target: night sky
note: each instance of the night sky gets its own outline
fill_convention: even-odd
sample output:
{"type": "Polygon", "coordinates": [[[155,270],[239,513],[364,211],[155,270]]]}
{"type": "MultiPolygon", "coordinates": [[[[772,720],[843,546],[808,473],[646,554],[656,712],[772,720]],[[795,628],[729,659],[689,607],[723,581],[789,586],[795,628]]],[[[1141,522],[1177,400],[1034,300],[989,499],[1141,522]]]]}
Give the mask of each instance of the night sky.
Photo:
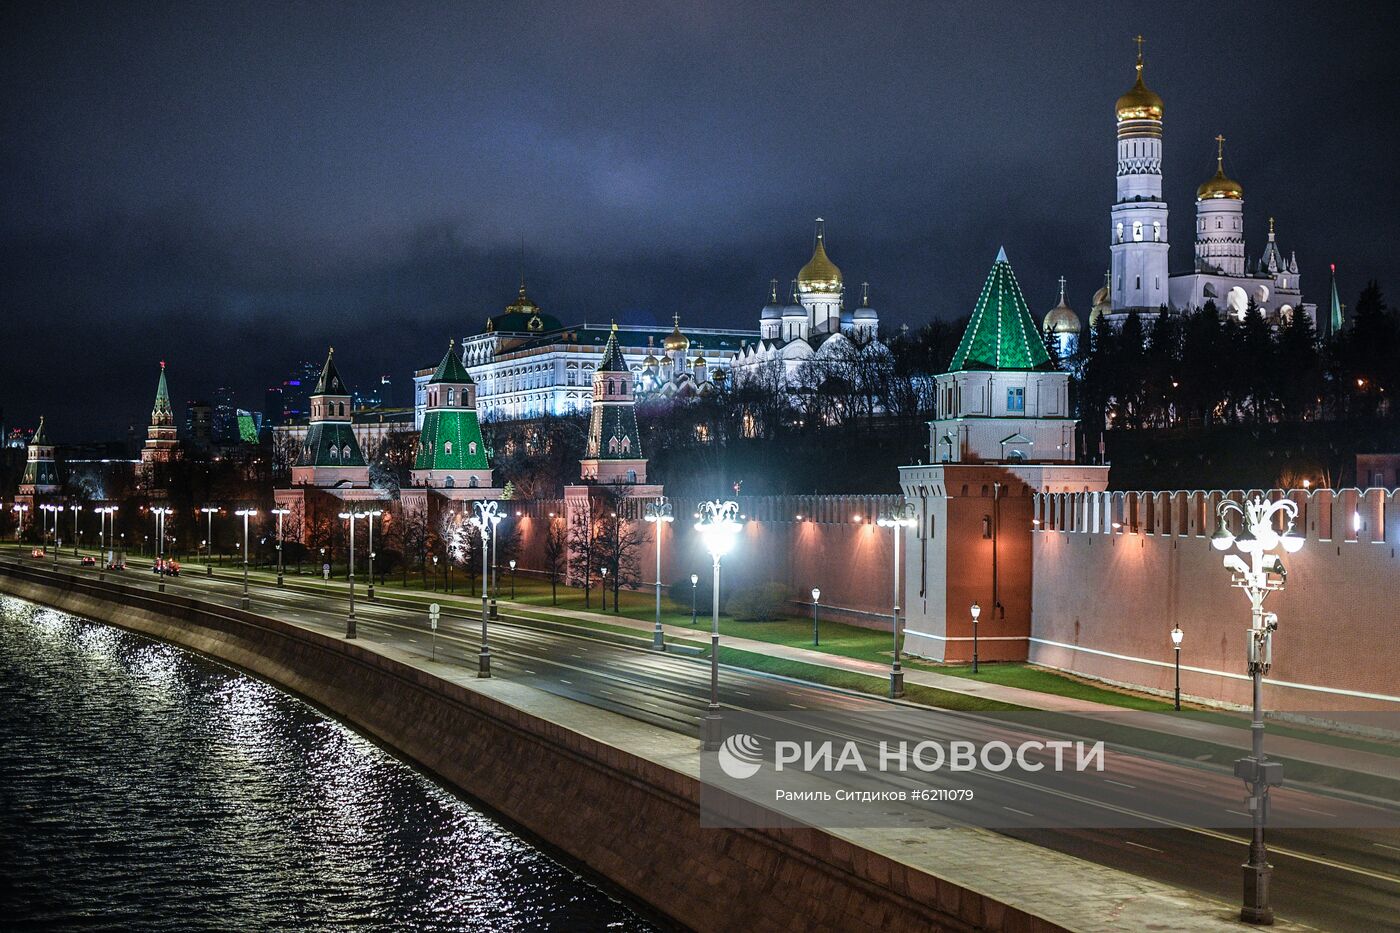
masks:
{"type": "Polygon", "coordinates": [[[886,325],[966,314],[1000,245],[1004,244],[1035,313],[1050,308],[1061,273],[1083,318],[1108,261],[1108,212],[1114,193],[1114,99],[1131,84],[1135,33],[1147,35],[1147,84],[1165,98],[1165,166],[1175,271],[1190,265],[1194,187],[1213,173],[1214,135],[1227,136],[1226,170],[1245,185],[1248,253],[1257,257],[1272,213],[1283,249],[1298,251],[1307,298],[1323,302],[1329,261],[1338,262],[1346,302],[1373,276],[1400,295],[1400,201],[1394,155],[1400,134],[1391,49],[1395,6],[1303,3],[615,4],[8,3],[0,18],[3,125],[0,129],[0,400],[6,424],[31,424],[43,412],[59,442],[117,437],[147,420],[159,361],[166,358],[176,407],[229,383],[242,407],[261,409],[263,389],[334,342],[343,377],[363,386],[387,372],[406,402],[412,368],[437,361],[445,339],[473,332],[514,297],[521,247],[532,298],[566,322],[682,318],[685,325],[754,327],[771,277],[788,282],[810,255],[813,217],[826,217],[829,249],[853,295],[867,278],[886,325]]]}

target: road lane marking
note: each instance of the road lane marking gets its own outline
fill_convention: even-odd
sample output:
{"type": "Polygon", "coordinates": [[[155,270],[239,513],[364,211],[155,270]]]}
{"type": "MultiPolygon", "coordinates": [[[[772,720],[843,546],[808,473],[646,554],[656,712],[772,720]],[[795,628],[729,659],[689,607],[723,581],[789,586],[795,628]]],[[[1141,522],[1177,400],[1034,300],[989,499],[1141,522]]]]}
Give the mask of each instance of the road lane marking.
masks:
{"type": "Polygon", "coordinates": [[[1135,785],[1111,779],[1105,778],[1104,780],[1108,783],[1131,789],[1135,789],[1135,785]]]}
{"type": "Polygon", "coordinates": [[[1380,843],[1373,843],[1373,845],[1381,848],[1388,849],[1394,851],[1400,852],[1400,847],[1398,847],[1380,843]]]}
{"type": "Polygon", "coordinates": [[[1225,812],[1246,817],[1250,817],[1250,814],[1236,810],[1226,809],[1225,812]]]}
{"type": "Polygon", "coordinates": [[[1299,809],[1303,811],[1317,814],[1329,817],[1333,817],[1336,815],[1328,812],[1300,806],[1299,809]]]}
{"type": "Polygon", "coordinates": [[[1133,846],[1162,854],[1163,850],[1128,840],[1123,841],[1128,845],[1133,846]]]}
{"type": "Polygon", "coordinates": [[[1026,811],[1003,805],[1003,809],[1025,816],[1034,819],[1034,814],[1030,813],[1026,811]]]}

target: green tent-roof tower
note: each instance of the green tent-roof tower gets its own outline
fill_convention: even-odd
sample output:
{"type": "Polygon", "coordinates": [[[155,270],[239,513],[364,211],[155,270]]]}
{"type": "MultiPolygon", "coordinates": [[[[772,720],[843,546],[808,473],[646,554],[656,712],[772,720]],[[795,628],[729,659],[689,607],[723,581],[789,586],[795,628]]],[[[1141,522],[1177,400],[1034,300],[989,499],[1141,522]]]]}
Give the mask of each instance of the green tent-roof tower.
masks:
{"type": "Polygon", "coordinates": [[[414,484],[438,488],[482,488],[491,486],[492,475],[487,448],[483,440],[476,408],[476,387],[457,351],[455,342],[449,342],[447,352],[427,384],[427,407],[412,471],[414,484]]]}

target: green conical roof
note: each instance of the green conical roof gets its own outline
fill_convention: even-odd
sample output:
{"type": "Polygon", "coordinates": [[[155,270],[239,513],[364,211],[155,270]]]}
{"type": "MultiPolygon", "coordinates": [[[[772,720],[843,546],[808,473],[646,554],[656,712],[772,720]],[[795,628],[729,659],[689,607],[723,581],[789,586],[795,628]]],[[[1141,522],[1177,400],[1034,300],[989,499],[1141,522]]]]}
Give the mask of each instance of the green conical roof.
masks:
{"type": "Polygon", "coordinates": [[[319,378],[312,395],[348,395],[343,382],[333,362],[334,347],[331,347],[319,378]]]}
{"type": "Polygon", "coordinates": [[[165,371],[166,365],[162,360],[155,400],[152,413],[152,424],[169,424],[173,419],[173,413],[170,402],[165,371]]]}
{"type": "Polygon", "coordinates": [[[1331,269],[1330,320],[1330,335],[1336,335],[1342,331],[1344,324],[1343,312],[1338,294],[1335,273],[1335,264],[1332,264],[1331,269]]]}
{"type": "Polygon", "coordinates": [[[614,321],[604,350],[603,357],[598,367],[598,371],[607,372],[626,372],[630,371],[621,352],[617,342],[617,326],[614,321]]]}
{"type": "Polygon", "coordinates": [[[454,341],[450,341],[448,351],[430,379],[428,384],[449,383],[472,383],[472,380],[456,351],[454,341]]]}
{"type": "Polygon", "coordinates": [[[1049,370],[1054,368],[1003,248],[999,252],[948,371],[983,370],[1016,371],[1049,370]]]}

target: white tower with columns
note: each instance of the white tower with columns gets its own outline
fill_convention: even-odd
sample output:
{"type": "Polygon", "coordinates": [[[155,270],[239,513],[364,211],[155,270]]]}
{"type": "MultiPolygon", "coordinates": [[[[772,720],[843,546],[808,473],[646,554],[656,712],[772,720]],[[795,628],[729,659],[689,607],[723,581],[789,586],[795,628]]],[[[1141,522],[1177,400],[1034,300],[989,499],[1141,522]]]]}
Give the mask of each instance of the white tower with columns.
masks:
{"type": "Polygon", "coordinates": [[[1139,35],[1135,85],[1117,100],[1117,197],[1111,211],[1112,311],[1125,313],[1133,308],[1154,310],[1168,303],[1168,208],[1162,194],[1162,154],[1163,100],[1143,84],[1142,39],[1139,35]]]}
{"type": "Polygon", "coordinates": [[[1245,276],[1245,245],[1243,227],[1243,199],[1242,186],[1236,181],[1226,176],[1223,170],[1223,136],[1217,135],[1217,170],[1214,176],[1199,186],[1197,193],[1196,272],[1233,276],[1245,276]]]}

